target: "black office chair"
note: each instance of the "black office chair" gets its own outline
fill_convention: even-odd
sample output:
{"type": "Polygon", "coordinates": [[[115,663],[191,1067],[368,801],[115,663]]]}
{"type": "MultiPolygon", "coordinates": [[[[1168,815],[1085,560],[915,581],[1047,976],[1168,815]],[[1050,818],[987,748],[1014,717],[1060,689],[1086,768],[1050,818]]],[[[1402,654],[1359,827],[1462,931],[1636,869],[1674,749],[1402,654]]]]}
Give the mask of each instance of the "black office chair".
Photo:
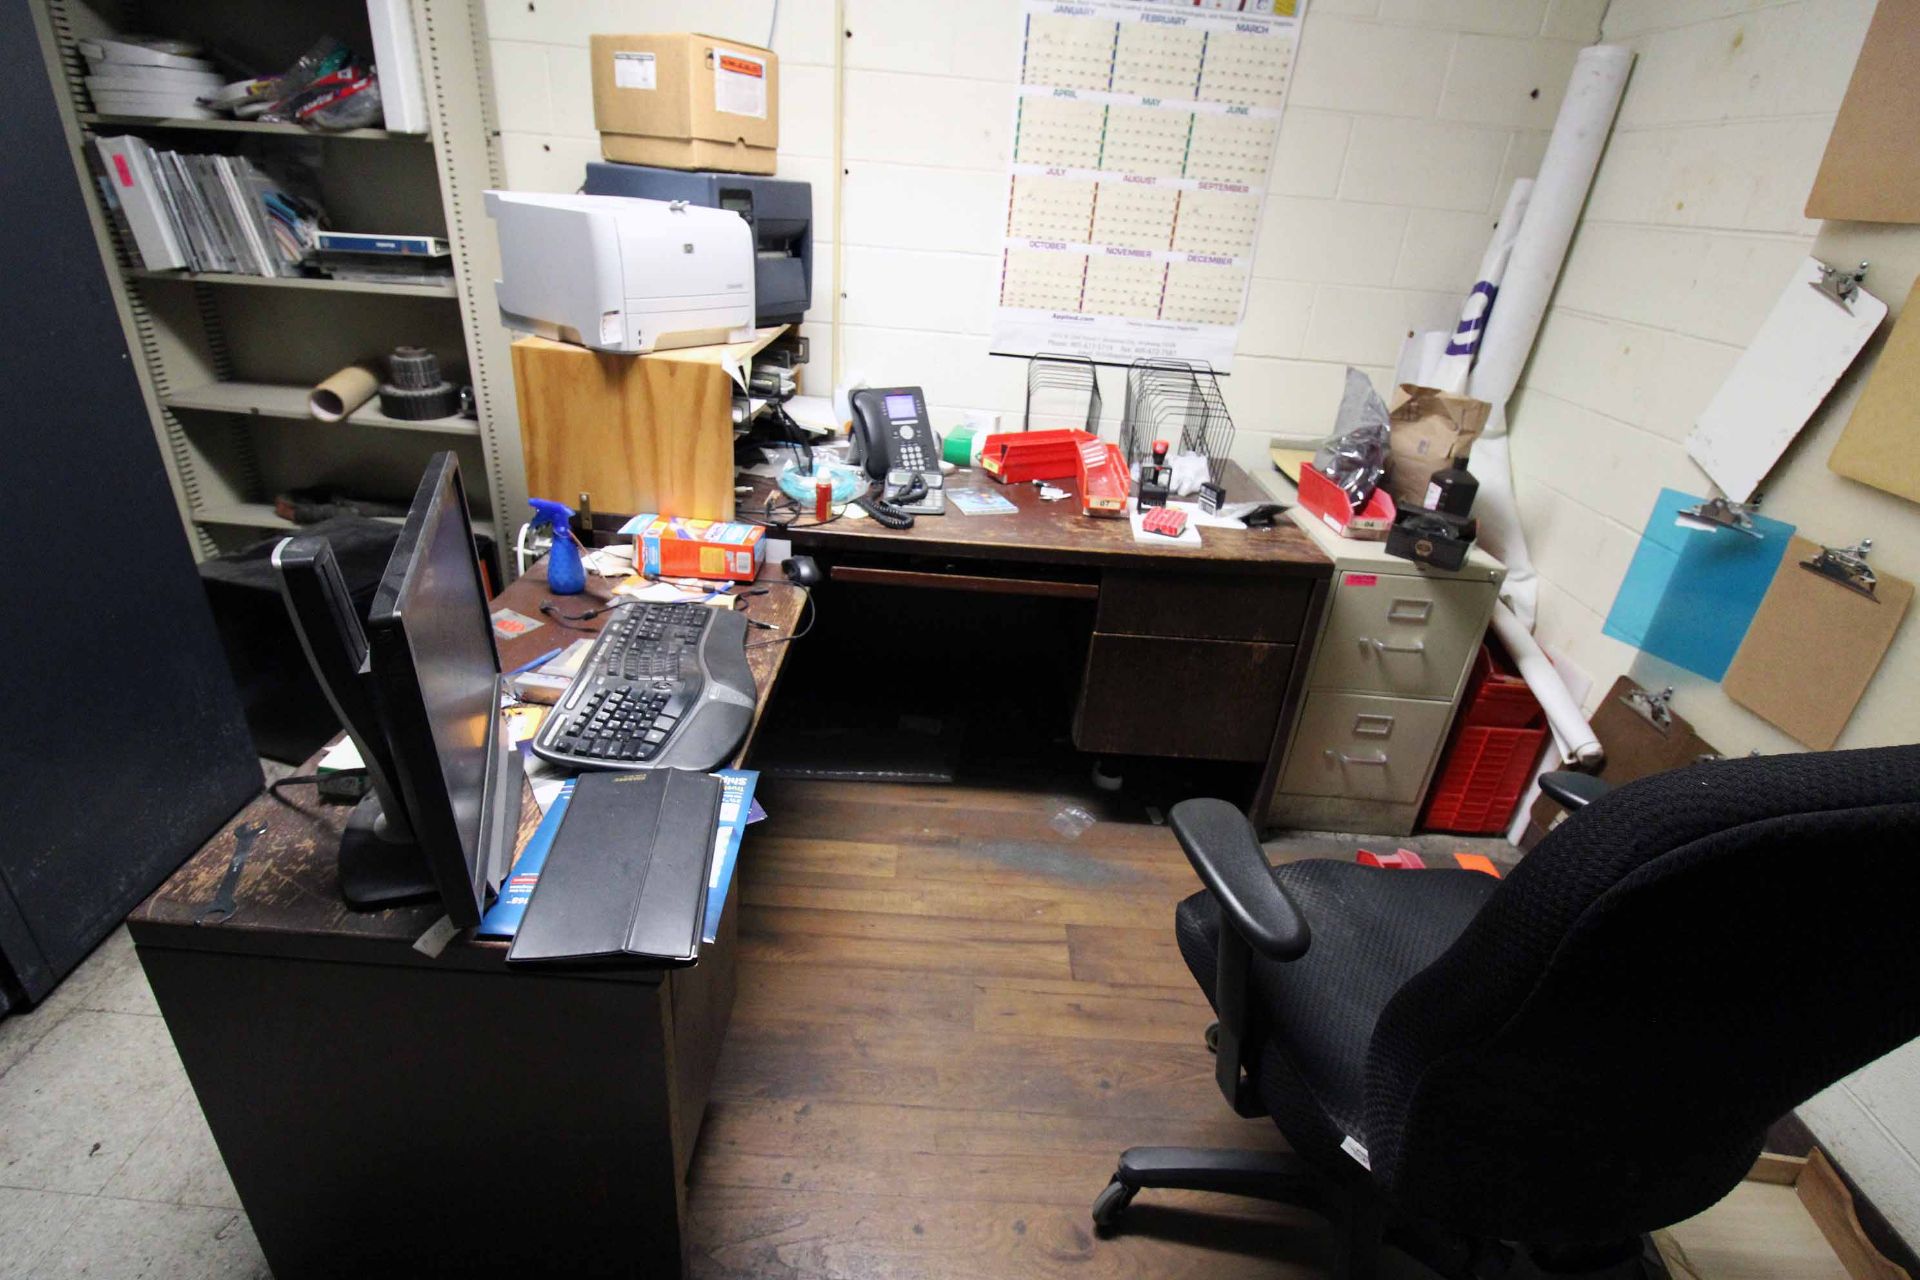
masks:
{"type": "Polygon", "coordinates": [[[1136,1191],[1159,1186],[1213,1190],[1309,1205],[1337,1223],[1339,1275],[1369,1277],[1383,1234],[1447,1272],[1520,1245],[1543,1270],[1638,1269],[1646,1234],[1710,1207],[1748,1172],[1769,1124],[1824,1086],[1920,1034],[1920,999],[1912,990],[1920,883],[1920,746],[1709,761],[1600,793],[1591,781],[1554,776],[1548,789],[1573,810],[1503,882],[1472,871],[1381,869],[1322,859],[1269,867],[1250,824],[1225,801],[1193,800],[1173,807],[1172,827],[1206,887],[1176,909],[1179,948],[1217,1011],[1218,1083],[1241,1115],[1271,1115],[1294,1150],[1278,1153],[1135,1147],[1093,1207],[1097,1227],[1117,1230],[1136,1191]]]}

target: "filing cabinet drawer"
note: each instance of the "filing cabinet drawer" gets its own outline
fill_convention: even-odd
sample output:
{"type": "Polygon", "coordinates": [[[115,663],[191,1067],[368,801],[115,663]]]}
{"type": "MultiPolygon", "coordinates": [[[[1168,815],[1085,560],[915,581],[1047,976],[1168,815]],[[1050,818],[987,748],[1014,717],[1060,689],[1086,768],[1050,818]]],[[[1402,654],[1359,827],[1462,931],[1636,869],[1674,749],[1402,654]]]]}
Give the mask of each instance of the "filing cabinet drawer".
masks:
{"type": "Polygon", "coordinates": [[[1451,700],[1471,656],[1485,632],[1497,589],[1493,583],[1429,578],[1410,575],[1341,572],[1336,574],[1331,609],[1310,683],[1311,687],[1451,700]]]}
{"type": "Polygon", "coordinates": [[[1311,580],[1293,577],[1192,573],[1182,564],[1178,573],[1110,569],[1102,574],[1096,629],[1103,633],[1187,637],[1297,644],[1314,588],[1311,580]]]}
{"type": "Polygon", "coordinates": [[[1073,728],[1074,745],[1084,751],[1222,760],[1264,761],[1271,750],[1279,711],[1293,666],[1295,646],[1094,633],[1073,728]]]}
{"type": "Polygon", "coordinates": [[[1279,790],[1292,793],[1405,803],[1418,801],[1424,780],[1451,718],[1452,706],[1447,702],[1383,697],[1317,690],[1307,696],[1279,790]]]}

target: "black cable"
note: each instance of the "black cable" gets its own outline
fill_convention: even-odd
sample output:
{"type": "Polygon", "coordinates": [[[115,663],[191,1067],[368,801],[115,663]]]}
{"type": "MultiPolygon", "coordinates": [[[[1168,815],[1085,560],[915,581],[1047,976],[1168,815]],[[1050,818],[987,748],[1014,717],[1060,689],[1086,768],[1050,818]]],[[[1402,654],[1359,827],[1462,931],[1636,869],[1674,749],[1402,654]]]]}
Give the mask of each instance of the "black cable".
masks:
{"type": "Polygon", "coordinates": [[[556,624],[568,629],[585,630],[585,628],[573,627],[568,624],[592,620],[615,610],[640,602],[632,600],[612,601],[607,602],[578,614],[560,614],[557,603],[550,598],[539,605],[539,611],[556,624]]]}
{"type": "Polygon", "coordinates": [[[745,645],[747,649],[764,646],[788,643],[804,636],[809,632],[817,619],[818,611],[809,589],[801,587],[803,594],[803,612],[806,616],[806,623],[791,635],[752,642],[745,645]]]}

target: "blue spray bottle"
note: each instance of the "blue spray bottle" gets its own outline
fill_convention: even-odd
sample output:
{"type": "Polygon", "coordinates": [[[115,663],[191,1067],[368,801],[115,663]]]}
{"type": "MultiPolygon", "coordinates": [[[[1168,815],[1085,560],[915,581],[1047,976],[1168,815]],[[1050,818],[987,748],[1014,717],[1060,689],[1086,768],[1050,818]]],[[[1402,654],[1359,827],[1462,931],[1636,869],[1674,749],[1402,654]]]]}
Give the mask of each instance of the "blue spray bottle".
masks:
{"type": "Polygon", "coordinates": [[[568,523],[575,513],[572,509],[556,501],[535,498],[528,501],[537,512],[531,524],[535,528],[546,526],[552,530],[552,544],[547,567],[548,588],[556,595],[580,594],[585,589],[585,573],[581,558],[580,546],[568,523]]]}

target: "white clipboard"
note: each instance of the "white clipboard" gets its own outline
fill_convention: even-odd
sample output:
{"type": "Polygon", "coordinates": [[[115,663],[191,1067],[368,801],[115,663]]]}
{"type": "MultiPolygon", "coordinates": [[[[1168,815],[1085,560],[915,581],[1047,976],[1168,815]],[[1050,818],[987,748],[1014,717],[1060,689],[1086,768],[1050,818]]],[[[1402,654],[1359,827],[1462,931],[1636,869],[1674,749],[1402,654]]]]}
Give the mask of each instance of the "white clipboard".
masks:
{"type": "Polygon", "coordinates": [[[1857,287],[1846,305],[1815,287],[1822,278],[1821,264],[1810,256],[1804,259],[1758,332],[1698,420],[1686,443],[1687,452],[1731,501],[1746,502],[1866,344],[1889,311],[1886,303],[1857,287]]]}

